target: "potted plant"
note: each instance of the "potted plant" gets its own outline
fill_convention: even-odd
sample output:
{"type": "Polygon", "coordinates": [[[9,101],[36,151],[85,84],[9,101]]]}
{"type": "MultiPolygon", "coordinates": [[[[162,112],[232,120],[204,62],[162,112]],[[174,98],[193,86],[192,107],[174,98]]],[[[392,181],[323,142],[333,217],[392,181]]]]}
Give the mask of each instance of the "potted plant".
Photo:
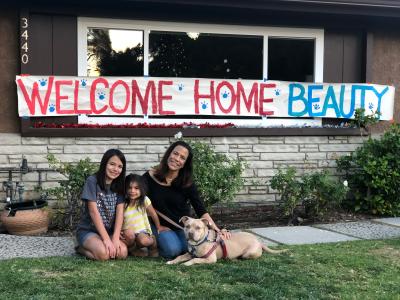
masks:
{"type": "Polygon", "coordinates": [[[37,169],[28,168],[27,160],[24,157],[20,168],[2,168],[0,171],[8,172],[8,180],[3,182],[2,188],[6,193],[6,199],[7,203],[0,217],[2,223],[8,232],[8,233],[18,235],[32,235],[47,232],[49,221],[49,213],[46,208],[47,204],[46,197],[42,194],[38,200],[35,199],[26,201],[23,196],[24,192],[24,185],[22,181],[22,174],[25,174],[31,171],[35,171],[39,172],[39,187],[41,184],[41,173],[44,169],[37,169]],[[13,181],[13,173],[21,173],[20,181],[13,181]],[[14,197],[18,191],[18,198],[14,197]]]}
{"type": "Polygon", "coordinates": [[[8,233],[16,235],[33,235],[47,232],[49,223],[49,213],[47,209],[45,209],[47,205],[47,201],[44,199],[37,200],[33,200],[27,201],[22,202],[10,203],[6,205],[4,210],[1,215],[1,221],[8,233]]]}

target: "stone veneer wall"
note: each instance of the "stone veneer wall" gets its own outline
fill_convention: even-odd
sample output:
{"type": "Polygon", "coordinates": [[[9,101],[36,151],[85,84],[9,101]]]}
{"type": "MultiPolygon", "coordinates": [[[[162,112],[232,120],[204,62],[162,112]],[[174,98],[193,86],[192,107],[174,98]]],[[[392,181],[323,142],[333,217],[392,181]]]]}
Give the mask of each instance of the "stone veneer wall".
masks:
{"type": "MultiPolygon", "coordinates": [[[[225,153],[234,158],[242,158],[247,161],[248,166],[243,175],[247,179],[247,184],[244,189],[236,195],[236,201],[245,202],[273,202],[278,199],[277,194],[266,183],[276,172],[279,167],[290,165],[296,167],[300,173],[310,170],[320,170],[324,168],[328,168],[335,172],[335,158],[349,153],[358,147],[362,142],[362,138],[357,136],[290,136],[274,137],[220,137],[198,138],[213,145],[218,152],[225,153]]],[[[0,133],[0,167],[19,167],[23,156],[27,158],[29,167],[48,168],[47,161],[45,157],[47,153],[53,153],[60,160],[66,162],[73,162],[88,156],[93,162],[99,162],[104,152],[111,147],[118,148],[125,153],[127,161],[127,172],[133,172],[141,174],[149,168],[157,164],[169,143],[175,140],[171,138],[63,138],[24,138],[18,134],[0,133]]],[[[32,191],[38,180],[38,172],[31,172],[23,175],[26,191],[24,196],[28,199],[38,196],[32,191]]],[[[43,187],[51,187],[57,185],[57,180],[62,179],[60,174],[53,172],[47,172],[42,175],[43,187]]],[[[0,209],[5,205],[5,192],[0,192],[0,209]]],[[[0,181],[7,180],[8,173],[0,173],[0,181]]],[[[14,173],[14,179],[19,179],[18,175],[14,173]]]]}

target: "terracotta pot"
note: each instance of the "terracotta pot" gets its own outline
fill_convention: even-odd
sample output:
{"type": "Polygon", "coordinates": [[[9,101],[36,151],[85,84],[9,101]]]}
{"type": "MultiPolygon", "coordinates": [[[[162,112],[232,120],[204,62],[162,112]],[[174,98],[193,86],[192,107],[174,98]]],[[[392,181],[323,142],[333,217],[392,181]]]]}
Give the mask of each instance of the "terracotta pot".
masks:
{"type": "Polygon", "coordinates": [[[36,200],[36,207],[33,201],[28,201],[19,203],[7,204],[4,210],[1,215],[1,221],[4,226],[10,234],[19,235],[33,235],[41,233],[47,232],[48,228],[49,220],[49,215],[47,210],[42,208],[47,205],[47,202],[43,200],[36,200]]]}

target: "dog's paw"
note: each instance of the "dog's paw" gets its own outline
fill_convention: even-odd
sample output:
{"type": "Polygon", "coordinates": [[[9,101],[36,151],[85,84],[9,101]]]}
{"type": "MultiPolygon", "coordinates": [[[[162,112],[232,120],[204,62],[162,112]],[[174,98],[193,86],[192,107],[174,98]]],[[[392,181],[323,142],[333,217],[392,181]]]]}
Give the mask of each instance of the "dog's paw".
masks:
{"type": "Polygon", "coordinates": [[[169,261],[167,261],[166,264],[170,265],[175,264],[173,260],[169,261]]]}
{"type": "Polygon", "coordinates": [[[183,263],[183,265],[188,266],[190,266],[194,264],[190,261],[183,263]]]}

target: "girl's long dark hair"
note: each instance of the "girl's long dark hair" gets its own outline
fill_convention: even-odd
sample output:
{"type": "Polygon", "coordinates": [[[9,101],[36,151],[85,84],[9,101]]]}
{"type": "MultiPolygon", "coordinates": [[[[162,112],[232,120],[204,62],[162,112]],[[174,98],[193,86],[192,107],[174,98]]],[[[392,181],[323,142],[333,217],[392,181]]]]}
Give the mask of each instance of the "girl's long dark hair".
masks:
{"type": "Polygon", "coordinates": [[[106,167],[108,162],[111,157],[116,156],[122,161],[123,167],[121,173],[117,178],[112,181],[110,190],[121,195],[125,195],[125,190],[124,183],[126,171],[126,160],[124,154],[120,150],[116,149],[108,149],[103,155],[100,165],[100,167],[96,175],[97,182],[101,189],[105,190],[106,167]]]}
{"type": "Polygon", "coordinates": [[[181,187],[186,187],[190,186],[193,182],[193,152],[190,146],[186,142],[182,141],[177,141],[171,144],[164,154],[162,160],[158,166],[155,170],[154,174],[155,178],[161,182],[166,182],[166,176],[169,170],[168,163],[168,159],[175,147],[180,146],[185,147],[188,151],[188,156],[184,165],[179,171],[178,177],[172,182],[172,186],[181,187]]]}
{"type": "Polygon", "coordinates": [[[137,205],[139,207],[143,209],[145,209],[145,200],[147,188],[146,184],[142,176],[141,176],[137,174],[132,174],[131,172],[125,179],[125,189],[126,187],[125,196],[125,208],[130,204],[130,200],[128,196],[128,190],[130,186],[130,184],[135,183],[137,183],[138,186],[141,194],[138,200],[137,205]]]}

